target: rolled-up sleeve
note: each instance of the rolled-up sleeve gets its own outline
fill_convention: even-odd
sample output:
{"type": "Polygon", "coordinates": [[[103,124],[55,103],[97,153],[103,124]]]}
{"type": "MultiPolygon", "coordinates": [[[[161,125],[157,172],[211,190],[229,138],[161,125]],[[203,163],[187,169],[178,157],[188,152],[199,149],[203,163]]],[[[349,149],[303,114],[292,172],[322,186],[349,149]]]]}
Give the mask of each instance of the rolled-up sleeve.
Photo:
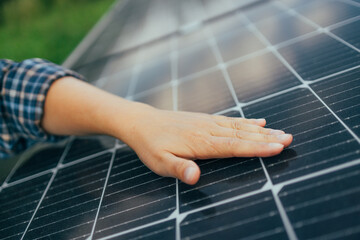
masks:
{"type": "Polygon", "coordinates": [[[72,71],[42,59],[29,59],[18,63],[8,60],[0,60],[0,101],[1,99],[0,108],[0,158],[6,158],[16,153],[18,153],[38,142],[53,142],[61,139],[64,137],[47,134],[42,128],[40,124],[42,118],[46,95],[52,83],[56,80],[66,76],[72,76],[82,80],[82,76],[72,71]]]}

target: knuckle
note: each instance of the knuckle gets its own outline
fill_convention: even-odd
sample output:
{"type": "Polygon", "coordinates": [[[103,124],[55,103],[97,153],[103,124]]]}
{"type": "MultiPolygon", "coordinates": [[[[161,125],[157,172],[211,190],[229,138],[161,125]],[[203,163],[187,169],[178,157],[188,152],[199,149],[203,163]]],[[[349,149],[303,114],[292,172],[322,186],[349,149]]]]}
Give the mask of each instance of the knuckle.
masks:
{"type": "Polygon", "coordinates": [[[234,129],[241,129],[241,125],[240,121],[238,121],[234,119],[230,120],[231,122],[231,127],[234,129]]]}
{"type": "Polygon", "coordinates": [[[244,135],[242,131],[235,130],[233,133],[235,138],[242,139],[244,138],[244,135]]]}

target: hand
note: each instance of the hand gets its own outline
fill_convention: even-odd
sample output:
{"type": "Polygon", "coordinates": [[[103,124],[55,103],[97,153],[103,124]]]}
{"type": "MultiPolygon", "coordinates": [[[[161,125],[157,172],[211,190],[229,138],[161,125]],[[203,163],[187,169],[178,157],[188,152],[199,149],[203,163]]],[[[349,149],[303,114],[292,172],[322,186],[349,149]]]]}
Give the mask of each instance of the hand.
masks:
{"type": "Polygon", "coordinates": [[[188,184],[195,184],[200,178],[200,169],[193,160],[198,159],[204,159],[234,157],[266,157],[278,154],[292,142],[292,136],[279,130],[264,129],[266,123],[264,119],[251,119],[231,118],[198,113],[178,112],[159,110],[144,104],[129,101],[103,91],[95,87],[71,77],[66,77],[53,83],[47,95],[44,110],[44,114],[41,124],[45,131],[52,134],[65,135],[106,134],[120,139],[134,149],[140,158],[151,170],[160,175],[175,177],[188,184]]]}
{"type": "Polygon", "coordinates": [[[199,180],[200,174],[200,170],[196,163],[191,160],[200,159],[205,159],[235,157],[266,157],[278,154],[292,142],[292,135],[283,133],[283,131],[264,128],[266,123],[265,119],[254,119],[232,118],[198,113],[163,111],[144,105],[139,107],[139,112],[132,120],[124,141],[133,149],[134,149],[143,163],[156,173],[163,176],[175,177],[188,184],[194,184],[199,180]]]}

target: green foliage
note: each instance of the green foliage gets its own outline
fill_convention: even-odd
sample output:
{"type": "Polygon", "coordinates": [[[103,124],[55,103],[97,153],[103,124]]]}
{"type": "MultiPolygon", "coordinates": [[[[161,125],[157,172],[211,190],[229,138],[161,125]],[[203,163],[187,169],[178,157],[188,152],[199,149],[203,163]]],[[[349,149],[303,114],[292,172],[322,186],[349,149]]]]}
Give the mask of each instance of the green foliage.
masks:
{"type": "Polygon", "coordinates": [[[56,63],[61,64],[72,51],[91,28],[108,9],[115,0],[0,0],[0,58],[7,58],[19,61],[28,58],[38,57],[48,59],[56,63]]]}

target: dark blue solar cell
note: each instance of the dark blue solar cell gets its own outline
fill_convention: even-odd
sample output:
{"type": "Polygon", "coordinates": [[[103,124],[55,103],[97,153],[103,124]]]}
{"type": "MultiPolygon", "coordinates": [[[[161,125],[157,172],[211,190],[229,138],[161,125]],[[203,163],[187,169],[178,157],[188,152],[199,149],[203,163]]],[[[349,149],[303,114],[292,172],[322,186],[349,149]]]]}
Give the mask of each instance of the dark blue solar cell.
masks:
{"type": "Polygon", "coordinates": [[[0,204],[1,208],[0,213],[0,235],[2,239],[21,239],[22,236],[38,204],[49,181],[52,174],[47,174],[15,185],[10,187],[4,188],[0,193],[0,204]]]}
{"type": "Polygon", "coordinates": [[[300,84],[300,81],[271,53],[267,53],[233,65],[228,67],[228,72],[238,98],[239,102],[246,102],[292,87],[300,84]]]}
{"type": "Polygon", "coordinates": [[[287,236],[277,208],[272,196],[271,192],[265,192],[249,197],[213,207],[188,215],[180,224],[181,236],[184,239],[204,239],[208,240],[229,239],[258,239],[262,238],[267,239],[287,239],[287,236]]]}
{"type": "Polygon", "coordinates": [[[298,239],[358,239],[359,235],[360,221],[360,189],[358,185],[360,178],[360,164],[346,169],[324,175],[286,186],[282,189],[279,195],[289,219],[292,224],[298,239]]]}
{"type": "Polygon", "coordinates": [[[285,59],[304,80],[314,80],[355,66],[360,65],[360,53],[325,34],[320,34],[315,36],[279,49],[280,53],[285,59]]]}
{"type": "Polygon", "coordinates": [[[350,128],[360,137],[360,68],[356,69],[322,81],[311,85],[311,88],[315,90],[316,94],[320,96],[321,98],[350,128]]]}
{"type": "Polygon", "coordinates": [[[351,44],[357,48],[360,49],[360,33],[359,28],[360,30],[360,20],[357,21],[353,22],[337,28],[336,28],[330,32],[332,32],[347,42],[351,44]]]}
{"type": "Polygon", "coordinates": [[[243,108],[245,116],[251,118],[266,118],[267,122],[267,127],[275,129],[281,129],[294,135],[294,139],[289,148],[284,150],[281,154],[273,157],[264,158],[264,162],[273,182],[278,183],[295,178],[357,159],[360,157],[360,148],[358,143],[353,137],[314,95],[307,89],[299,89],[251,105],[243,108]]]}
{"type": "Polygon", "coordinates": [[[98,238],[124,231],[136,227],[168,217],[176,208],[176,190],[175,179],[161,177],[152,172],[141,162],[137,156],[131,149],[125,148],[117,151],[100,210],[96,225],[94,236],[98,238]]]}

